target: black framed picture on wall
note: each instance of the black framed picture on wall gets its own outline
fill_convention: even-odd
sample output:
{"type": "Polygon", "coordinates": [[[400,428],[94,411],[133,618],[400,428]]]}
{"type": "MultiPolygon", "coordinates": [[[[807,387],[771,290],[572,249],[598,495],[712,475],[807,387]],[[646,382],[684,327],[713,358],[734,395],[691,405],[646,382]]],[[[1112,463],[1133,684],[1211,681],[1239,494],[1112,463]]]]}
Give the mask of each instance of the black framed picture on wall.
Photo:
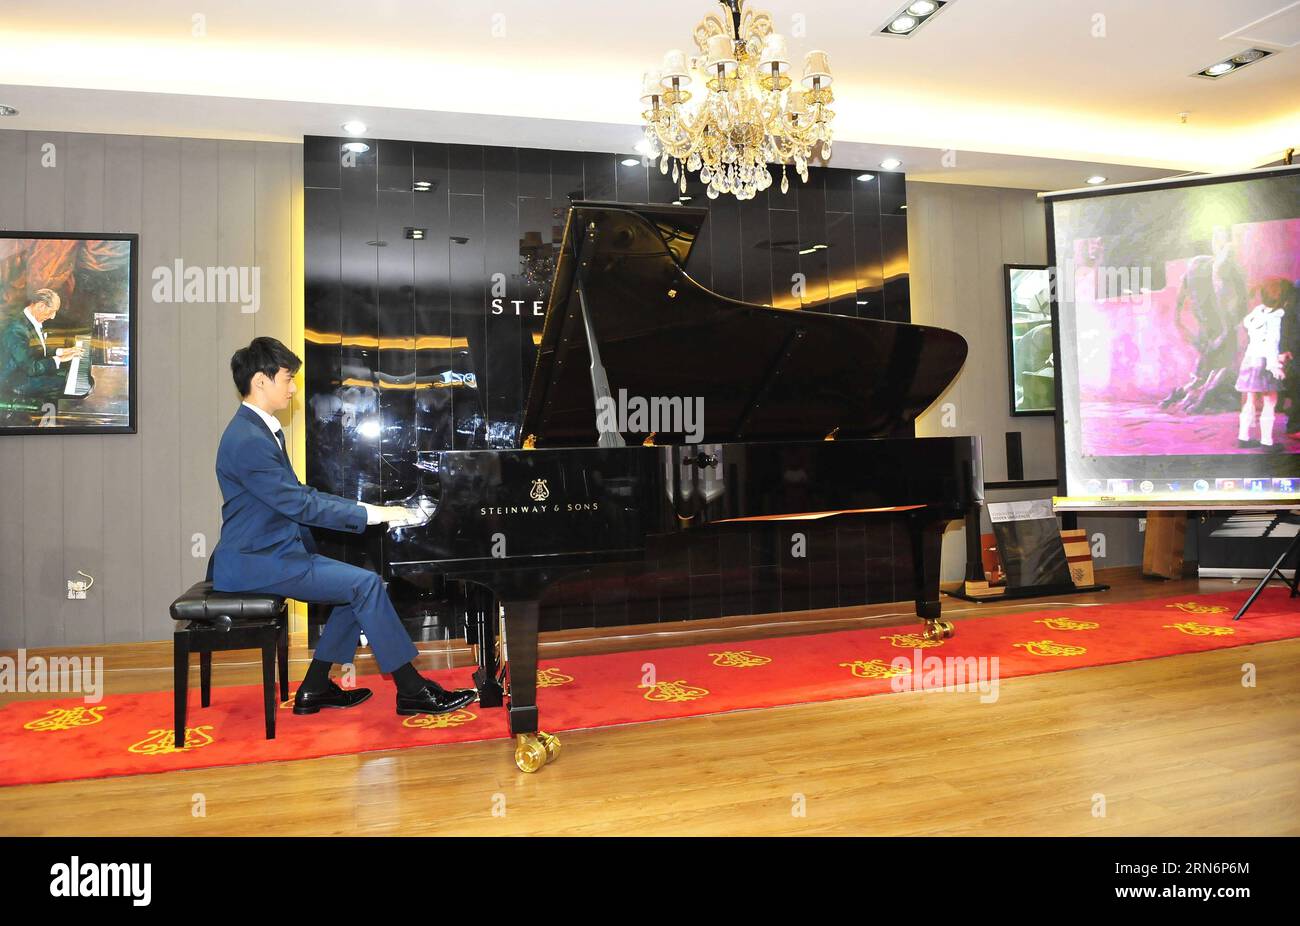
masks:
{"type": "Polygon", "coordinates": [[[1007,313],[1009,380],[1011,414],[1015,416],[1051,415],[1055,413],[1055,370],[1052,334],[1052,309],[1049,271],[1045,265],[1004,264],[1004,279],[1007,313]]]}
{"type": "Polygon", "coordinates": [[[0,232],[0,436],[20,434],[80,434],[135,433],[136,379],[135,375],[138,235],[124,233],[0,232]]]}

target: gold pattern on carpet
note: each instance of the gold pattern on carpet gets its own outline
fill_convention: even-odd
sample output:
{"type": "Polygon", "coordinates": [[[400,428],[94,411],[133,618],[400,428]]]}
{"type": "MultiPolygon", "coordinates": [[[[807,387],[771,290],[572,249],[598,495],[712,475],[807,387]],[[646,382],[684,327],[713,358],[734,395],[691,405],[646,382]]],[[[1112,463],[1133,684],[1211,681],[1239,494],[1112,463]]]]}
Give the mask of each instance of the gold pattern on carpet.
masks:
{"type": "Polygon", "coordinates": [[[721,667],[746,668],[763,666],[772,662],[771,658],[754,654],[746,649],[742,651],[724,651],[720,653],[709,653],[713,658],[713,665],[721,667]]]}
{"type": "Polygon", "coordinates": [[[162,755],[205,746],[214,742],[214,738],[210,735],[213,725],[203,725],[194,728],[186,727],[184,746],[179,751],[175,746],[174,728],[150,730],[147,738],[128,747],[128,752],[146,755],[162,755]]]}
{"type": "Polygon", "coordinates": [[[643,697],[647,701],[666,702],[687,702],[702,698],[710,694],[709,690],[686,684],[683,679],[671,682],[659,682],[651,686],[642,686],[647,689],[643,697]]]}
{"type": "Polygon", "coordinates": [[[1040,619],[1033,621],[1044,625],[1050,629],[1061,631],[1073,631],[1094,630],[1100,627],[1099,623],[1090,621],[1080,621],[1065,617],[1053,617],[1055,618],[1040,619]]]}
{"type": "Polygon", "coordinates": [[[1086,648],[1082,646],[1056,643],[1049,639],[1038,641],[1032,641],[1014,644],[1015,647],[1022,648],[1035,655],[1042,656],[1072,656],[1081,655],[1087,652],[1086,648]]]}
{"type": "Polygon", "coordinates": [[[403,720],[402,725],[409,728],[426,729],[444,729],[458,727],[477,719],[477,714],[461,709],[450,713],[437,715],[425,714],[414,715],[403,720]]]}
{"type": "Polygon", "coordinates": [[[1217,606],[1201,605],[1193,601],[1166,605],[1165,607],[1177,609],[1186,613],[1197,614],[1213,614],[1226,613],[1229,609],[1225,606],[1217,606]]]}
{"type": "Polygon", "coordinates": [[[558,687],[570,683],[574,681],[574,677],[561,672],[558,668],[552,668],[538,669],[536,685],[541,688],[558,687]]]}
{"type": "Polygon", "coordinates": [[[81,707],[52,709],[46,712],[45,716],[24,724],[24,729],[42,732],[52,732],[73,729],[101,722],[103,718],[102,712],[106,710],[106,706],[89,708],[81,707]]]}
{"type": "Polygon", "coordinates": [[[919,633],[901,633],[883,636],[879,639],[890,640],[892,646],[906,649],[929,648],[938,647],[944,644],[944,639],[930,639],[919,633]]]}
{"type": "Polygon", "coordinates": [[[903,666],[892,666],[885,663],[880,659],[866,660],[858,660],[847,663],[840,663],[839,666],[850,668],[851,674],[858,678],[887,679],[911,673],[911,668],[903,666]]]}
{"type": "Polygon", "coordinates": [[[1175,629],[1185,634],[1196,636],[1225,636],[1235,634],[1235,628],[1229,627],[1206,625],[1193,621],[1189,621],[1170,625],[1163,625],[1163,629],[1175,629]]]}

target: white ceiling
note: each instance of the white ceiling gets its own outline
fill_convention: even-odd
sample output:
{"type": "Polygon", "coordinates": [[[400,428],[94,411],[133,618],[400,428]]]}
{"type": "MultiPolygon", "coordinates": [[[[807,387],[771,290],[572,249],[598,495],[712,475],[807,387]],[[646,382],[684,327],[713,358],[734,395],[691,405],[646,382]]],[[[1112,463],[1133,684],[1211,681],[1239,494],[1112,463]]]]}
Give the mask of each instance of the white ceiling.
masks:
{"type": "MultiPolygon", "coordinates": [[[[128,4],[88,0],[4,0],[0,36],[0,100],[22,110],[0,126],[13,128],[297,140],[306,134],[337,134],[342,120],[360,116],[377,136],[626,151],[637,137],[639,75],[671,47],[689,48],[692,24],[718,6],[706,0],[660,0],[656,3],[496,0],[489,4],[435,0],[133,0],[128,4]]],[[[1090,172],[1128,181],[1183,170],[1229,171],[1274,161],[1300,137],[1300,46],[1293,47],[1300,2],[1262,0],[956,0],[910,40],[875,34],[904,0],[828,0],[810,3],[762,0],[796,55],[816,47],[829,51],[836,81],[834,166],[873,168],[884,154],[897,154],[911,178],[1038,188],[1075,186],[1090,172]],[[1218,81],[1188,75],[1253,43],[1270,38],[1277,54],[1218,81]]]]}

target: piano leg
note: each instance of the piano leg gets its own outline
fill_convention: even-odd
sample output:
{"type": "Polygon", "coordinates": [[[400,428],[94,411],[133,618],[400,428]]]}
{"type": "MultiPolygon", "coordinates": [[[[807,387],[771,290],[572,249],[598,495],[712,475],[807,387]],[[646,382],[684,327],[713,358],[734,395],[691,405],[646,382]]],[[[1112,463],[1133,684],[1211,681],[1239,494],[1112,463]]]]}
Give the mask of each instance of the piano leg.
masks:
{"type": "Polygon", "coordinates": [[[536,704],[538,639],[538,603],[536,599],[503,600],[505,612],[505,636],[509,684],[509,704],[508,713],[510,729],[516,740],[515,762],[523,772],[535,772],[559,754],[558,738],[538,730],[538,712],[536,704]]]}
{"type": "Polygon", "coordinates": [[[501,707],[504,702],[504,691],[499,678],[499,667],[497,649],[497,626],[499,610],[497,598],[481,589],[473,598],[471,605],[477,637],[476,641],[478,665],[473,677],[479,695],[478,702],[483,707],[501,707]]]}
{"type": "Polygon", "coordinates": [[[912,544],[914,579],[914,590],[917,614],[926,624],[924,635],[926,639],[950,638],[954,632],[952,623],[941,619],[941,611],[939,581],[943,532],[948,522],[947,518],[937,518],[932,514],[921,512],[910,517],[909,525],[912,544]]]}

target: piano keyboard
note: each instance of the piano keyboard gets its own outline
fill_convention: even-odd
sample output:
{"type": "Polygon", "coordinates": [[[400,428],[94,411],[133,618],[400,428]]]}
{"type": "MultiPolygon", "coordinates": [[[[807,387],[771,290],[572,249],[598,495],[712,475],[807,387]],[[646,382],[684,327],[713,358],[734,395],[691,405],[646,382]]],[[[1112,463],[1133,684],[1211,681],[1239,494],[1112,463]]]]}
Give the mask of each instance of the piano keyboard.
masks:
{"type": "Polygon", "coordinates": [[[69,396],[83,396],[89,393],[91,387],[90,380],[90,369],[91,363],[89,338],[79,338],[74,341],[76,346],[86,351],[85,355],[74,359],[70,366],[63,394],[69,396]]]}

